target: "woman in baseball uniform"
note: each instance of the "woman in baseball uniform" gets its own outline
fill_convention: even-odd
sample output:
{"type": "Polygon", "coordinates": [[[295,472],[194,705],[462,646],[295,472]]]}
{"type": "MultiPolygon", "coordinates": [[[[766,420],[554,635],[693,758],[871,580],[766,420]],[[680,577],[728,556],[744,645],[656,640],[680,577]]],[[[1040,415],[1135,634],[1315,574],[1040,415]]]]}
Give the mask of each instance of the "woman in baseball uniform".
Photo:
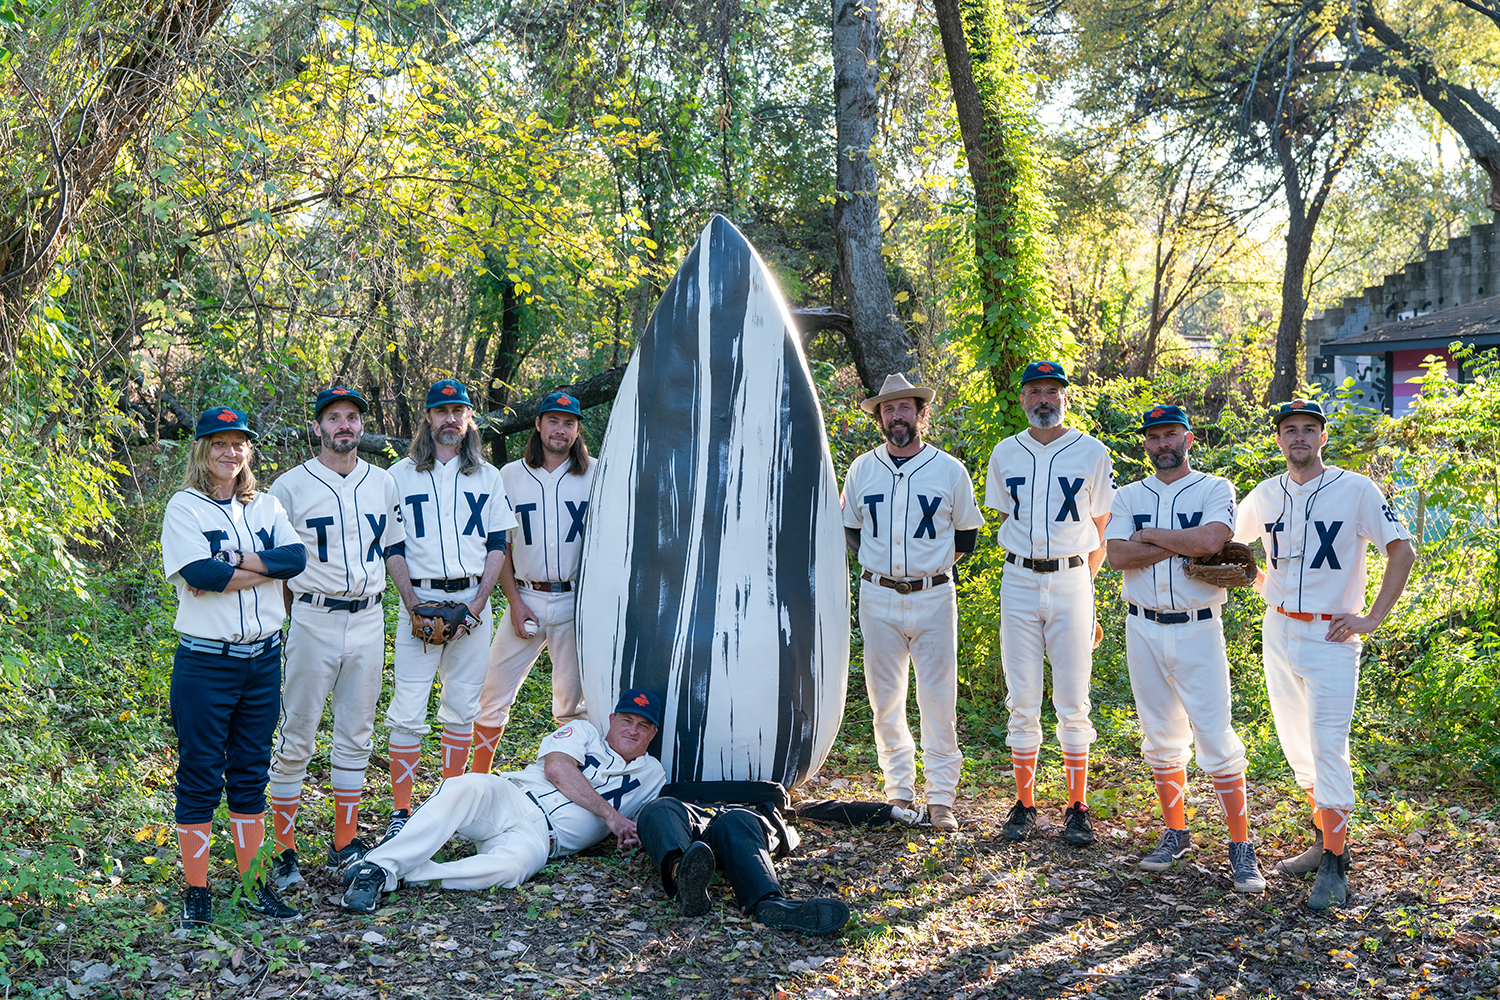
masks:
{"type": "MultiPolygon", "coordinates": [[[[171,721],[177,736],[176,821],[186,884],[179,920],[185,929],[206,926],[214,917],[207,883],[211,820],[222,796],[227,796],[232,839],[239,872],[248,871],[262,842],[269,759],[281,699],[281,626],[286,617],[280,581],[296,576],[305,566],[306,554],[280,503],[268,493],[258,493],[250,464],[254,436],[243,412],[217,406],[201,414],[181,489],[167,502],[161,537],[164,576],[176,588],[179,602],[174,626],[181,635],[174,659],[170,690],[171,721]]],[[[242,901],[254,912],[282,920],[300,915],[283,903],[263,878],[242,901]]]]}
{"type": "Polygon", "coordinates": [[[1326,418],[1318,402],[1298,399],[1282,405],[1274,419],[1276,441],[1285,458],[1288,472],[1258,484],[1242,502],[1235,539],[1263,541],[1267,564],[1256,584],[1267,604],[1262,633],[1268,695],[1279,740],[1299,785],[1308,793],[1318,839],[1304,854],[1278,862],[1277,870],[1287,874],[1318,873],[1306,905],[1317,910],[1345,902],[1347,894],[1347,823],[1356,799],[1348,741],[1357,691],[1362,635],[1374,631],[1398,601],[1416,557],[1409,534],[1390,509],[1376,484],[1365,476],[1322,463],[1321,452],[1327,441],[1326,418]],[[1365,614],[1366,550],[1371,544],[1386,552],[1387,563],[1376,599],[1365,614]]]}

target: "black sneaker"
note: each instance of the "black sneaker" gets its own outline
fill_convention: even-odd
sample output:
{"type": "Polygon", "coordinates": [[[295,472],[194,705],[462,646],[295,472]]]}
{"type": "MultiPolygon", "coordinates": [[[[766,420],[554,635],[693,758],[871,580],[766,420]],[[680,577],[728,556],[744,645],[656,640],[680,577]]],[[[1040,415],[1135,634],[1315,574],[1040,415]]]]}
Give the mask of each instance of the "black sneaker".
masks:
{"type": "Polygon", "coordinates": [[[1187,829],[1179,830],[1168,827],[1163,833],[1156,847],[1138,862],[1138,867],[1147,871],[1159,872],[1171,869],[1175,861],[1187,854],[1192,848],[1191,834],[1187,829]]]}
{"type": "Polygon", "coordinates": [[[1018,800],[1011,808],[1002,830],[1004,838],[1013,842],[1019,842],[1025,840],[1037,827],[1037,810],[1035,806],[1025,806],[1018,800]]]}
{"type": "Polygon", "coordinates": [[[346,909],[366,913],[374,913],[385,886],[388,876],[387,871],[378,864],[361,860],[344,870],[343,879],[346,888],[340,904],[346,909]]]}
{"type": "Polygon", "coordinates": [[[1347,898],[1347,872],[1349,865],[1348,850],[1338,856],[1325,848],[1321,861],[1317,876],[1306,904],[1310,909],[1325,910],[1332,906],[1345,904],[1347,898]]]}
{"type": "Polygon", "coordinates": [[[680,915],[688,917],[701,916],[709,912],[711,904],[707,889],[716,867],[716,858],[710,846],[706,842],[698,841],[690,845],[679,860],[676,876],[677,895],[680,915]]]}
{"type": "Polygon", "coordinates": [[[1267,883],[1258,867],[1254,845],[1248,842],[1230,842],[1229,853],[1235,890],[1241,892],[1263,892],[1267,887],[1267,883]]]}
{"type": "Polygon", "coordinates": [[[254,885],[251,892],[242,895],[240,899],[241,905],[258,914],[272,919],[287,920],[299,918],[302,913],[281,900],[274,888],[263,880],[259,880],[254,885]]]}
{"type": "Polygon", "coordinates": [[[189,886],[183,894],[178,923],[178,928],[189,931],[203,931],[212,923],[214,916],[214,908],[209,888],[200,886],[189,886]]]}
{"type": "Polygon", "coordinates": [[[411,817],[411,809],[392,810],[387,830],[377,844],[383,844],[390,841],[399,834],[411,817]]]}
{"type": "Polygon", "coordinates": [[[825,936],[838,933],[843,928],[849,917],[849,907],[840,900],[831,898],[819,898],[797,901],[774,895],[762,900],[754,909],[754,919],[770,927],[794,931],[814,936],[825,936]]]}
{"type": "Polygon", "coordinates": [[[1080,802],[1076,802],[1066,810],[1062,835],[1064,841],[1074,847],[1086,847],[1092,845],[1096,840],[1092,825],[1089,810],[1080,802]]]}
{"type": "Polygon", "coordinates": [[[277,856],[273,864],[271,883],[276,889],[285,890],[294,885],[305,881],[298,864],[298,859],[295,849],[289,848],[277,856]]]}
{"type": "Polygon", "coordinates": [[[341,871],[353,863],[362,860],[366,854],[375,846],[360,838],[354,838],[343,848],[335,850],[330,843],[325,864],[326,870],[341,871]]]}

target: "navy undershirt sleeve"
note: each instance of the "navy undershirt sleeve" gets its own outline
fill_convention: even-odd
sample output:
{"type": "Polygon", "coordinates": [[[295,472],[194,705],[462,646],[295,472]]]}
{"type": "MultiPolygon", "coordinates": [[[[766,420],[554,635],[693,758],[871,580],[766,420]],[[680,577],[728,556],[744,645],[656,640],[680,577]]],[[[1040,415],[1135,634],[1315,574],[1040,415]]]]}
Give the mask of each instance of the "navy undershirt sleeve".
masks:
{"type": "Polygon", "coordinates": [[[298,575],[306,568],[306,547],[301,542],[267,549],[258,553],[267,570],[265,575],[274,579],[289,579],[298,575]]]}
{"type": "Polygon", "coordinates": [[[211,558],[204,558],[183,566],[179,572],[189,586],[200,591],[223,592],[232,578],[234,571],[227,563],[211,558]]]}
{"type": "Polygon", "coordinates": [[[501,552],[505,551],[505,531],[489,532],[486,539],[486,552],[500,551],[501,552]]]}
{"type": "Polygon", "coordinates": [[[393,557],[398,556],[405,557],[405,551],[406,547],[405,540],[383,547],[384,558],[388,560],[393,557]]]}
{"type": "Polygon", "coordinates": [[[955,530],[955,550],[959,553],[972,553],[976,545],[978,529],[968,529],[966,530],[955,530]]]}

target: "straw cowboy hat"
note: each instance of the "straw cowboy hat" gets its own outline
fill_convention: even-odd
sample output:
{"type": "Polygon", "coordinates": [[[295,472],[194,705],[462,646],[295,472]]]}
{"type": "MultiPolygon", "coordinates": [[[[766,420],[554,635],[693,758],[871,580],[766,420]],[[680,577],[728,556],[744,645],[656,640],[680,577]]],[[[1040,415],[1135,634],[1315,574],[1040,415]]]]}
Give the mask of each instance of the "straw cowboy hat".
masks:
{"type": "Polygon", "coordinates": [[[861,406],[864,411],[873,415],[877,413],[881,403],[888,400],[900,398],[915,398],[929,403],[935,396],[934,390],[924,386],[915,386],[909,382],[904,374],[898,373],[886,376],[879,393],[871,396],[862,402],[861,406]]]}

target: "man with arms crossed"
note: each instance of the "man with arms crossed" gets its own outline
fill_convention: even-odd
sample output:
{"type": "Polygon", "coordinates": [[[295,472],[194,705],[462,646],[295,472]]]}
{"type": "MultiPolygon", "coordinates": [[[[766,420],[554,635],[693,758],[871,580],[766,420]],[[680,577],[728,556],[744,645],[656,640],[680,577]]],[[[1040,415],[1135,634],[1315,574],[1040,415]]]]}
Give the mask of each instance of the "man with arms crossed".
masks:
{"type": "Polygon", "coordinates": [[[386,581],[385,548],[402,542],[405,535],[395,483],[387,472],[358,458],[357,450],[368,405],[359,393],[340,385],[319,393],[313,408],[322,443],[318,456],[280,475],[268,491],[281,502],[308,553],[307,568],[284,584],[290,619],[279,731],[275,741],[268,788],[277,850],[272,883],[283,889],[304,880],[298,866],[295,821],[307,769],[326,701],[333,696],[334,723],[330,760],[334,805],[334,830],[325,865],[333,870],[362,855],[371,846],[355,836],[385,658],[385,631],[381,600],[386,581]]]}
{"type": "Polygon", "coordinates": [[[1186,766],[1195,748],[1199,764],[1211,776],[1230,831],[1229,855],[1235,890],[1256,893],[1266,889],[1248,833],[1245,747],[1232,727],[1229,668],[1222,628],[1225,589],[1185,575],[1186,558],[1215,556],[1233,534],[1236,513],[1235,490],[1228,480],[1191,469],[1188,456],[1194,440],[1186,414],[1177,405],[1155,406],[1142,417],[1143,446],[1156,474],[1118,489],[1105,535],[1110,566],[1123,572],[1122,595],[1127,603],[1126,648],[1130,679],[1143,732],[1142,755],[1152,768],[1166,828],[1156,848],[1138,863],[1146,871],[1165,871],[1192,848],[1185,815],[1186,766]]]}
{"type": "Polygon", "coordinates": [[[583,850],[613,833],[622,851],[641,845],[634,818],[665,786],[665,774],[660,762],[646,753],[659,728],[660,698],[643,690],[624,690],[603,738],[587,720],[572,721],[542,740],[537,761],[522,771],[503,774],[468,774],[444,780],[402,829],[345,872],[342,906],[353,911],[374,912],[381,893],[395,890],[403,879],[412,882],[440,881],[442,888],[476,890],[494,886],[515,887],[545,866],[549,859],[583,850]],[[456,832],[474,841],[478,853],[470,857],[442,863],[429,860],[456,832]]]}
{"type": "Polygon", "coordinates": [[[521,527],[510,532],[498,582],[509,603],[495,629],[481,701],[481,713],[475,724],[472,771],[488,773],[517,694],[545,645],[552,664],[552,713],[559,725],[585,716],[574,629],[575,587],[594,467],[581,433],[579,402],[567,393],[553,392],[544,398],[523,458],[505,465],[500,475],[521,527]]]}
{"type": "Polygon", "coordinates": [[[1043,735],[1040,723],[1044,657],[1051,663],[1058,736],[1064,759],[1068,800],[1062,837],[1070,846],[1089,846],[1095,839],[1087,805],[1088,751],[1097,734],[1091,723],[1089,691],[1095,631],[1093,579],[1104,559],[1103,533],[1115,491],[1111,456],[1101,441],[1064,425],[1069,381],[1060,363],[1039,360],[1026,366],[1021,379],[1021,402],[1031,427],[996,444],[989,461],[985,503],[1002,514],[996,540],[1007,552],[1002,580],[1001,642],[1009,713],[1008,738],[1019,795],[1002,830],[1007,840],[1022,841],[1036,828],[1035,775],[1043,735]]]}
{"type": "Polygon", "coordinates": [[[877,420],[887,443],[855,458],[847,473],[843,496],[846,540],[863,567],[858,616],[864,641],[864,672],[873,715],[873,728],[888,801],[911,810],[915,792],[915,747],[906,718],[908,663],[914,667],[921,721],[926,800],[931,826],[950,831],[959,829],[953,810],[963,760],[956,734],[957,660],[957,610],[953,564],[973,550],[978,530],[984,524],[967,470],[958,460],[921,440],[932,389],[912,385],[903,374],[887,376],[881,391],[860,405],[877,420]]]}
{"type": "Polygon", "coordinates": [[[1375,630],[1400,598],[1416,556],[1407,531],[1387,505],[1378,487],[1368,477],[1322,463],[1326,418],[1318,402],[1297,399],[1281,405],[1274,419],[1276,441],[1287,463],[1287,472],[1257,485],[1242,503],[1235,539],[1246,542],[1259,538],[1264,546],[1267,566],[1256,583],[1268,605],[1263,622],[1263,652],[1268,694],[1279,741],[1298,783],[1308,794],[1318,841],[1301,855],[1278,862],[1277,870],[1287,874],[1318,873],[1306,905],[1317,910],[1346,902],[1348,869],[1347,824],[1356,799],[1348,742],[1357,688],[1362,635],[1375,630]],[[1366,589],[1365,553],[1370,544],[1383,550],[1388,558],[1378,593],[1367,614],[1363,614],[1366,589]]]}

